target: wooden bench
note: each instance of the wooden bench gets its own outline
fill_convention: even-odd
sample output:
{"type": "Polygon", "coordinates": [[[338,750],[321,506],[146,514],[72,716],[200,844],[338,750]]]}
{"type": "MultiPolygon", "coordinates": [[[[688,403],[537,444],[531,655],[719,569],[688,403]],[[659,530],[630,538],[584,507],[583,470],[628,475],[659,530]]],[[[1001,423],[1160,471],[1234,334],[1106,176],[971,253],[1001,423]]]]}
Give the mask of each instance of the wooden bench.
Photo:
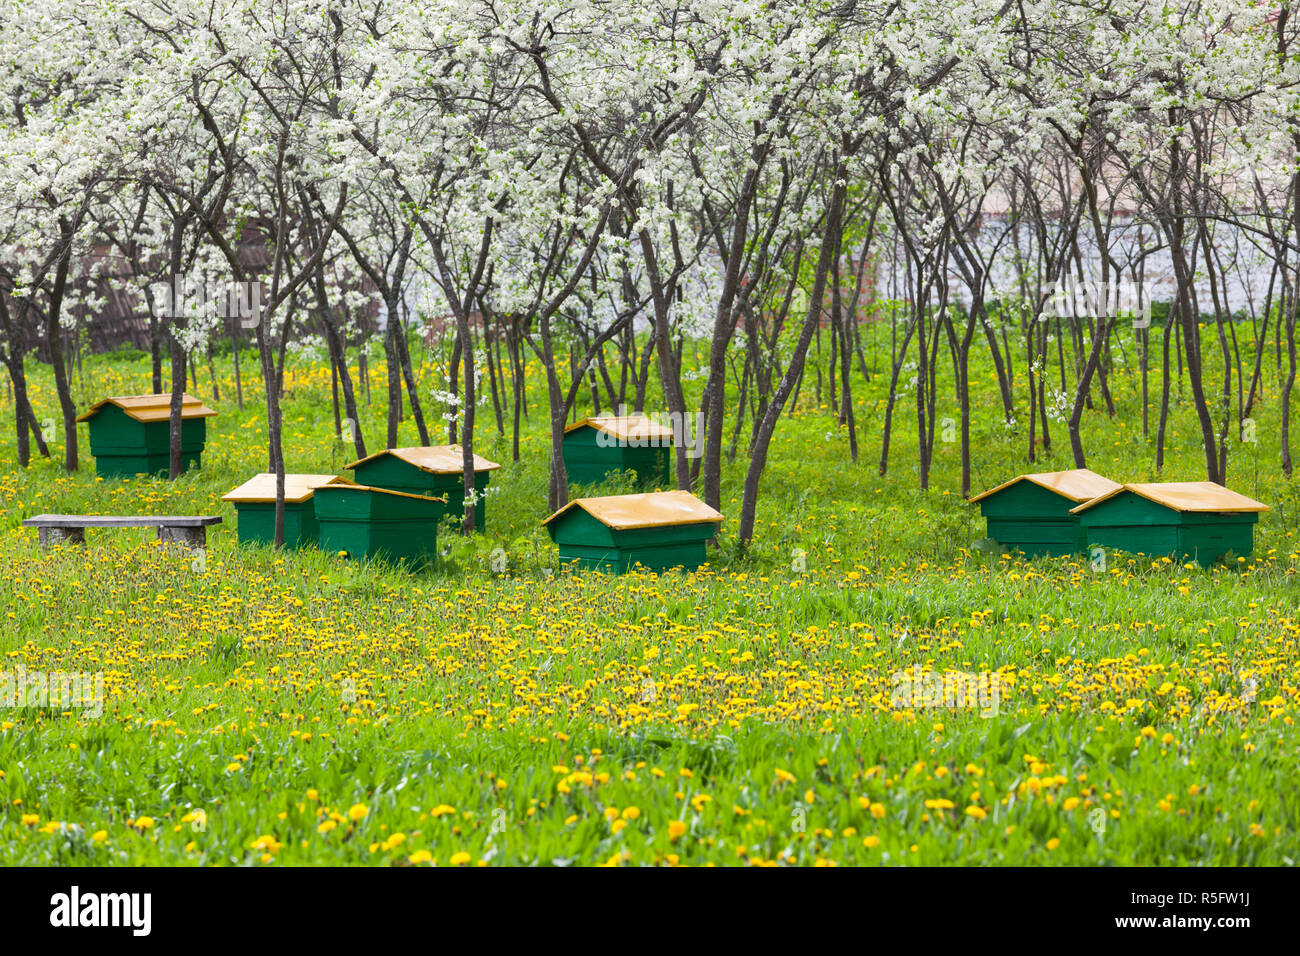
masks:
{"type": "Polygon", "coordinates": [[[159,542],[182,544],[191,547],[206,547],[206,527],[222,522],[221,516],[127,516],[42,514],[22,521],[23,527],[35,527],[39,529],[39,543],[43,548],[58,543],[85,544],[85,528],[156,527],[159,542]]]}

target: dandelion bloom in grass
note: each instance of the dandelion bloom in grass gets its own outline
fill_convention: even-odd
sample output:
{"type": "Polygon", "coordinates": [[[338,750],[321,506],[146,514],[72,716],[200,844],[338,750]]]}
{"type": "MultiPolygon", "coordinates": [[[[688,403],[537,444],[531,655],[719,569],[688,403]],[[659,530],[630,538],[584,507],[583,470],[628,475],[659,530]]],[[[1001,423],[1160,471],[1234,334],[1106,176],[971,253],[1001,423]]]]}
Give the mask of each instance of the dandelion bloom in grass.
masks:
{"type": "Polygon", "coordinates": [[[408,856],[408,862],[413,865],[427,864],[433,862],[433,858],[430,852],[426,849],[421,849],[408,856]]]}
{"type": "Polygon", "coordinates": [[[965,814],[970,817],[977,820],[981,820],[985,819],[987,815],[987,811],[981,807],[972,805],[965,808],[965,814]]]}
{"type": "Polygon", "coordinates": [[[459,851],[451,856],[450,861],[451,865],[460,866],[469,863],[471,859],[470,853],[463,851],[459,851]]]}
{"type": "Polygon", "coordinates": [[[685,834],[687,828],[685,822],[678,820],[674,820],[669,823],[668,830],[670,840],[675,842],[680,837],[685,834]]]}
{"type": "Polygon", "coordinates": [[[278,853],[283,846],[281,842],[276,839],[274,835],[260,835],[260,836],[250,844],[250,849],[263,850],[270,854],[278,853]]]}
{"type": "Polygon", "coordinates": [[[874,848],[879,845],[879,837],[875,835],[869,835],[863,839],[863,846],[869,849],[874,848]]]}
{"type": "Polygon", "coordinates": [[[365,804],[357,803],[352,806],[348,812],[348,818],[354,822],[362,820],[368,815],[369,809],[365,804]]]}

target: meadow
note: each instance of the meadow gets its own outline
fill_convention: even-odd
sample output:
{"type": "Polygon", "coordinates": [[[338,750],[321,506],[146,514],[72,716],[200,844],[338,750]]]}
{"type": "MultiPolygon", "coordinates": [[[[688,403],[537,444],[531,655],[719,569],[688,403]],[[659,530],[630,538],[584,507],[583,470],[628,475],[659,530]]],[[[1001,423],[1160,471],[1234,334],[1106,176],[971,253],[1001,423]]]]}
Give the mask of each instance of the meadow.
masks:
{"type": "MultiPolygon", "coordinates": [[[[548,442],[542,377],[534,370],[519,462],[484,409],[475,450],[496,461],[486,533],[466,540],[444,532],[440,563],[419,573],[319,552],[239,546],[224,493],[267,466],[261,381],[247,380],[240,410],[228,356],[217,360],[218,402],[204,367],[194,393],[216,407],[201,470],[177,479],[97,480],[82,425],[83,467],[72,475],[48,459],[17,467],[11,403],[0,407],[1,672],[103,672],[103,714],[25,707],[0,708],[0,861],[7,864],[380,865],[933,865],[937,864],[1292,865],[1300,856],[1300,804],[1291,796],[1300,752],[1299,548],[1300,500],[1277,466],[1276,389],[1267,388],[1253,444],[1233,442],[1229,485],[1268,504],[1252,556],[1205,570],[1154,556],[1110,555],[1103,571],[1079,557],[1030,561],[982,548],[983,520],[960,496],[957,445],[938,444],[931,490],[917,490],[914,408],[902,400],[888,475],[877,473],[886,374],[856,385],[862,460],[850,463],[846,434],[810,382],[778,430],[764,482],[755,545],[742,551],[729,534],[739,514],[744,452],[724,470],[722,543],[703,570],[610,577],[561,569],[544,529],[548,442]],[[41,552],[20,519],[41,512],[222,514],[203,555],[167,552],[141,531],[89,531],[88,545],[41,552]],[[952,683],[978,674],[980,693],[945,702],[899,689],[932,686],[934,674],[952,683]]],[[[337,472],[355,456],[334,436],[328,363],[307,354],[291,359],[283,406],[290,471],[337,472]]],[[[1022,472],[1073,467],[1063,424],[1055,423],[1051,457],[1026,464],[1023,431],[1002,426],[989,370],[979,368],[973,442],[975,491],[1022,472]]],[[[1153,443],[1141,435],[1136,379],[1115,369],[1116,419],[1096,409],[1084,421],[1090,467],[1120,481],[1155,479],[1153,443]]],[[[73,381],[79,408],[102,396],[150,391],[147,357],[125,352],[88,358],[73,381]]],[[[1191,410],[1176,408],[1162,480],[1201,479],[1203,460],[1191,410]]],[[[382,364],[361,424],[372,450],[383,446],[382,364]]],[[[49,369],[29,362],[38,415],[58,413],[49,369]]],[[[424,355],[421,389],[443,387],[438,368],[424,355]]],[[[400,442],[418,443],[408,420],[400,442]]]]}

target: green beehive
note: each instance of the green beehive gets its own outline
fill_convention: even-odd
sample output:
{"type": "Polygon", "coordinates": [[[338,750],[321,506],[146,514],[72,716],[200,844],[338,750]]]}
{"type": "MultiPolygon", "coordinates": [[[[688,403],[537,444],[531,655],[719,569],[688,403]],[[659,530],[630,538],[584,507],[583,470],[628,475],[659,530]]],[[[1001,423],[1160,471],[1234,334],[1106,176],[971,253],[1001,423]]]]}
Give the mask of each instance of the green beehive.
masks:
{"type": "MultiPolygon", "coordinates": [[[[272,543],[274,539],[276,476],[272,473],[261,473],[225,495],[221,500],[232,502],[237,511],[239,540],[244,543],[272,543]]],[[[314,493],[319,486],[337,483],[347,483],[346,479],[332,475],[302,474],[285,474],[284,544],[292,548],[319,542],[319,530],[315,512],[314,493]]]]}
{"type": "Polygon", "coordinates": [[[1120,484],[1086,469],[1022,475],[972,498],[971,503],[978,502],[987,523],[987,536],[1007,547],[1020,550],[1030,557],[1069,555],[1083,551],[1085,543],[1079,518],[1070,511],[1080,504],[1120,488],[1120,484]]]}
{"type": "MultiPolygon", "coordinates": [[[[141,474],[167,474],[169,470],[170,422],[170,394],[156,394],[107,398],[95,404],[76,421],[88,423],[91,452],[96,459],[97,474],[104,477],[120,477],[141,474]]],[[[187,393],[182,400],[182,469],[200,468],[206,437],[206,418],[218,414],[187,393]]]]}
{"type": "Polygon", "coordinates": [[[641,483],[645,485],[667,484],[671,482],[671,457],[674,437],[672,429],[654,422],[643,415],[588,417],[567,426],[563,440],[563,456],[569,481],[587,484],[601,483],[615,470],[635,470],[641,483]]]}
{"type": "Polygon", "coordinates": [[[693,569],[705,564],[706,543],[715,536],[723,519],[722,515],[685,490],[577,499],[549,517],[543,524],[558,545],[561,562],[623,574],[638,565],[655,571],[678,567],[693,569]]]}
{"type": "Polygon", "coordinates": [[[392,561],[405,560],[416,566],[432,562],[436,556],[436,540],[437,524],[445,504],[444,499],[367,486],[347,483],[321,486],[314,489],[315,512],[322,549],[345,554],[354,559],[381,557],[392,561]]]}
{"type": "Polygon", "coordinates": [[[1212,482],[1173,482],[1169,483],[1130,483],[1075,508],[1072,513],[1080,520],[1087,544],[1154,556],[1174,556],[1181,560],[1195,560],[1205,568],[1229,552],[1245,558],[1253,552],[1254,530],[1260,513],[1268,510],[1268,506],[1212,482]]]}
{"type": "MultiPolygon", "coordinates": [[[[440,446],[422,446],[387,449],[345,466],[354,471],[356,480],[361,484],[419,495],[446,498],[446,513],[456,518],[464,515],[463,449],[459,444],[440,446]]],[[[484,531],[486,513],[484,492],[488,484],[491,471],[501,466],[476,454],[474,460],[476,499],[475,512],[475,530],[484,531]]]]}

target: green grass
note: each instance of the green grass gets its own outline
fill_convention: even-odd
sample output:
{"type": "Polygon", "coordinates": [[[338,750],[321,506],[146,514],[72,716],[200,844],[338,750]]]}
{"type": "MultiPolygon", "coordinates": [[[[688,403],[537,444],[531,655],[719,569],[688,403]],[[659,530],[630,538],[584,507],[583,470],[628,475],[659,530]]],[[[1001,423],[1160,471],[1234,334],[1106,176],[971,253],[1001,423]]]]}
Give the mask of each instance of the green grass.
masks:
{"type": "MultiPolygon", "coordinates": [[[[0,580],[0,672],[101,672],[107,694],[102,715],[21,706],[0,711],[0,863],[382,864],[420,862],[556,863],[1193,864],[1279,865],[1296,861],[1300,806],[1289,797],[1299,751],[1294,723],[1300,698],[1295,488],[1278,470],[1276,392],[1267,391],[1252,445],[1234,444],[1229,484],[1268,503],[1251,559],[1205,570],[1147,557],[1113,555],[1100,575],[1077,558],[1030,562],[976,551],[983,521],[959,496],[957,446],[938,445],[931,491],[918,491],[912,400],[898,408],[889,475],[877,475],[884,376],[857,386],[862,462],[849,464],[846,435],[806,382],[798,411],[780,424],[764,483],[754,547],[735,546],[744,455],[724,470],[722,545],[701,573],[614,577],[564,572],[544,531],[548,441],[541,383],[534,377],[520,463],[481,409],[478,452],[497,461],[486,535],[466,542],[441,533],[442,561],[419,573],[319,553],[238,546],[224,493],[266,465],[260,382],[245,383],[246,409],[235,407],[229,362],[223,362],[203,470],[178,480],[96,480],[82,427],[83,468],[71,476],[43,459],[17,469],[11,406],[0,408],[0,551],[9,572],[0,580]],[[43,511],[222,514],[203,556],[163,552],[143,531],[88,531],[88,547],[41,553],[20,518],[43,511]],[[896,697],[900,673],[997,675],[998,708],[910,706],[896,697]],[[492,571],[495,548],[508,558],[504,574],[492,571]]],[[[304,359],[290,369],[284,406],[290,470],[338,472],[354,455],[332,435],[328,368],[304,359]]],[[[1023,434],[1002,426],[988,370],[978,369],[973,472],[978,490],[1022,471],[1072,467],[1063,424],[1054,426],[1054,458],[1026,465],[1023,434]]],[[[1093,411],[1085,421],[1089,466],[1120,481],[1152,479],[1154,450],[1137,428],[1136,381],[1116,370],[1117,421],[1093,411]]],[[[76,381],[77,401],[148,390],[148,363],[121,355],[89,359],[76,381]]],[[[1165,480],[1203,478],[1194,416],[1179,405],[1172,425],[1165,480]]],[[[41,417],[57,412],[49,370],[31,364],[35,404],[41,417]]],[[[375,404],[362,409],[369,451],[383,446],[378,368],[375,404]]],[[[421,389],[442,387],[435,369],[424,367],[421,389]]],[[[399,441],[418,441],[408,420],[399,441]]]]}

